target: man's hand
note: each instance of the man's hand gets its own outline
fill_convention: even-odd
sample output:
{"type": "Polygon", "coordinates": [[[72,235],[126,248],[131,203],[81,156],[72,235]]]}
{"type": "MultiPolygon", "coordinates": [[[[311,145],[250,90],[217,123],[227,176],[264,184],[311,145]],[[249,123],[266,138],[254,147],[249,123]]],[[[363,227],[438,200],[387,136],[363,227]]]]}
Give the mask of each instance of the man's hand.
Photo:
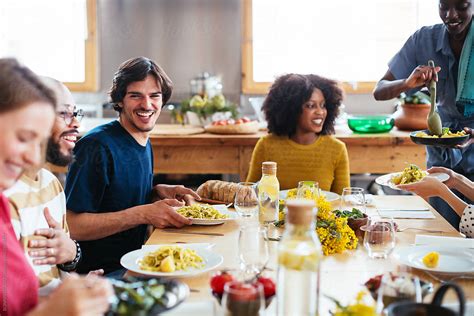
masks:
{"type": "Polygon", "coordinates": [[[154,193],[161,199],[175,199],[181,201],[185,201],[186,205],[190,205],[195,200],[199,200],[201,199],[199,195],[191,189],[187,188],[182,185],[171,185],[159,184],[154,187],[154,193]]]}
{"type": "Polygon", "coordinates": [[[178,227],[182,227],[186,225],[191,225],[192,221],[176,212],[176,208],[184,206],[184,202],[181,202],[175,199],[165,199],[160,201],[155,202],[146,206],[144,213],[145,219],[146,217],[148,223],[158,228],[162,228],[171,226],[178,227]]]}
{"type": "Polygon", "coordinates": [[[439,196],[445,185],[436,178],[428,176],[419,181],[414,183],[409,184],[397,185],[397,188],[408,191],[412,192],[426,200],[428,198],[434,196],[439,196]]]}
{"type": "Polygon", "coordinates": [[[463,148],[468,146],[474,143],[474,130],[470,128],[466,127],[464,127],[464,132],[465,130],[466,134],[470,136],[467,141],[462,144],[456,146],[456,148],[463,148]]]}
{"type": "Polygon", "coordinates": [[[432,67],[424,65],[420,65],[414,69],[410,75],[405,81],[405,84],[409,90],[410,89],[416,88],[424,85],[428,86],[431,80],[438,81],[437,73],[442,69],[438,66],[432,67]]]}
{"type": "Polygon", "coordinates": [[[50,264],[54,265],[73,261],[76,255],[76,244],[67,234],[62,228],[60,224],[56,222],[49,212],[49,208],[44,208],[44,215],[50,228],[46,229],[37,229],[33,235],[46,237],[46,239],[34,240],[30,240],[28,245],[30,249],[29,254],[33,259],[33,264],[37,265],[50,264]]]}

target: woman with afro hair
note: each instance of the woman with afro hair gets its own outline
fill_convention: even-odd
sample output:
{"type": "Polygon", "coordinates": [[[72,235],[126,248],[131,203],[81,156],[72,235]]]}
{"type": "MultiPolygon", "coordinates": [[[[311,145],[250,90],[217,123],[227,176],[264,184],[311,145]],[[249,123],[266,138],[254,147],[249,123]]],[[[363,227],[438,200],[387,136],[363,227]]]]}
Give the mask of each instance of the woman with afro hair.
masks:
{"type": "Polygon", "coordinates": [[[317,181],[322,190],[335,192],[341,194],[344,187],[350,186],[350,176],[347,150],[344,143],[333,137],[335,121],[343,98],[343,92],[335,81],[315,75],[288,74],[278,77],[271,87],[262,107],[268,124],[269,134],[258,141],[252,155],[251,164],[247,181],[256,182],[261,178],[261,167],[263,161],[275,161],[279,165],[277,174],[281,189],[288,189],[297,187],[299,181],[306,180],[317,181]]]}

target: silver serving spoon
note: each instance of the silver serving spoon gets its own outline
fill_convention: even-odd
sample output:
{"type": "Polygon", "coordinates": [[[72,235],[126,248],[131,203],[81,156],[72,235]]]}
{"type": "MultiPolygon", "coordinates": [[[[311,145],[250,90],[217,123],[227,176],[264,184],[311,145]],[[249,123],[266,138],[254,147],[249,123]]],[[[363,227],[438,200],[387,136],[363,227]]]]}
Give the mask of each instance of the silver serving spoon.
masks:
{"type": "MultiPolygon", "coordinates": [[[[429,86],[430,90],[431,98],[431,108],[427,118],[427,122],[428,128],[431,134],[434,135],[441,135],[442,133],[442,122],[440,116],[437,111],[436,106],[436,83],[434,79],[432,79],[429,86]]],[[[435,67],[434,61],[429,59],[428,64],[428,65],[432,67],[435,67]]]]}

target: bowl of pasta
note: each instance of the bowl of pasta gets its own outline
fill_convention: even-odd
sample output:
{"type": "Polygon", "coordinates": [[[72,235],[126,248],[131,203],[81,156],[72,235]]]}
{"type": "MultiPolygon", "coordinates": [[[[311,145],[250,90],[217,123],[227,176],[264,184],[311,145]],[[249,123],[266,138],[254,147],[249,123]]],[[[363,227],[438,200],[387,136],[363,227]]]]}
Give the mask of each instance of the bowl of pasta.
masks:
{"type": "Polygon", "coordinates": [[[228,208],[224,205],[219,205],[199,204],[194,204],[190,206],[184,206],[178,209],[177,208],[177,213],[187,218],[191,219],[193,225],[219,225],[229,220],[234,220],[238,217],[236,213],[228,210],[228,208]]]}
{"type": "Polygon", "coordinates": [[[415,131],[410,133],[410,137],[413,142],[420,145],[432,146],[445,147],[455,147],[456,145],[460,145],[464,143],[468,140],[470,136],[465,131],[461,130],[452,130],[446,127],[443,127],[441,135],[435,135],[431,134],[429,130],[425,130],[415,131]]]}

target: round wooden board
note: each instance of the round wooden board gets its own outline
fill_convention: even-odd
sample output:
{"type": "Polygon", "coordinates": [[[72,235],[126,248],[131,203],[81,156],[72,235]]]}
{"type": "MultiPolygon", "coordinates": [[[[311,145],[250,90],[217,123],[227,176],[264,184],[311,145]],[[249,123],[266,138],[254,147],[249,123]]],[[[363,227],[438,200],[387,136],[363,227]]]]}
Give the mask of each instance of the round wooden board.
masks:
{"type": "Polygon", "coordinates": [[[252,122],[230,125],[209,125],[205,126],[205,128],[206,132],[218,134],[252,134],[257,133],[259,129],[259,125],[257,121],[252,121],[252,122]]]}
{"type": "Polygon", "coordinates": [[[170,124],[161,124],[155,126],[151,133],[155,135],[188,135],[204,133],[205,131],[203,127],[194,125],[190,125],[170,124]]]}

